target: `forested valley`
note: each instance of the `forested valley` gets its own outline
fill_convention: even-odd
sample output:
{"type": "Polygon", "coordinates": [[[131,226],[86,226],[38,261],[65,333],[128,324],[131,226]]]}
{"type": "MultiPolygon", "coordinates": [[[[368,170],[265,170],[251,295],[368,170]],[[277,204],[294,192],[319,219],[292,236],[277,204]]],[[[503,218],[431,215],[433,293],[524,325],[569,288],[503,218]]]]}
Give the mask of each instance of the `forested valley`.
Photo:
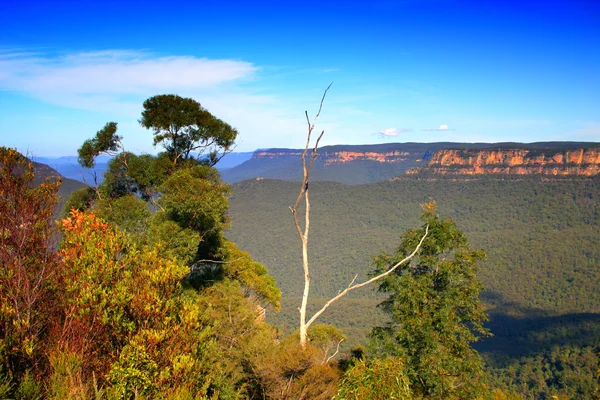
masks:
{"type": "MultiPolygon", "coordinates": [[[[421,175],[399,177],[393,180],[363,185],[348,185],[332,182],[312,182],[312,258],[313,290],[319,298],[325,299],[347,286],[355,274],[365,278],[370,272],[373,259],[381,252],[389,252],[397,246],[399,234],[418,223],[419,204],[436,198],[440,214],[452,218],[468,237],[472,246],[488,253],[478,274],[485,288],[481,297],[492,319],[487,325],[494,336],[474,344],[483,356],[497,386],[524,394],[530,398],[547,398],[555,392],[569,398],[589,398],[597,387],[595,376],[600,329],[600,308],[598,264],[600,257],[600,187],[598,178],[564,178],[542,179],[536,176],[508,176],[452,177],[421,175]]],[[[274,323],[294,327],[302,280],[298,266],[300,254],[287,204],[295,197],[296,183],[265,179],[241,182],[233,186],[233,194],[230,200],[232,224],[226,235],[268,267],[283,292],[282,313],[268,315],[274,323]]],[[[324,321],[340,327],[358,342],[366,342],[372,326],[380,324],[388,318],[377,306],[382,300],[381,293],[366,288],[353,294],[324,315],[324,321]]]]}
{"type": "Polygon", "coordinates": [[[311,227],[310,252],[312,283],[309,314],[352,283],[381,273],[382,279],[333,304],[308,331],[308,343],[302,343],[297,321],[303,284],[301,248],[289,207],[298,196],[299,182],[251,179],[229,187],[214,166],[234,144],[238,131],[201,107],[196,101],[174,95],[158,95],[146,100],[140,123],[161,150],[158,155],[137,155],[125,150],[116,122],[109,122],[79,148],[79,163],[92,168],[98,155],[112,155],[101,185],[60,194],[60,178],[36,179],[31,161],[13,149],[0,148],[0,398],[28,399],[505,399],[598,398],[600,317],[598,261],[600,257],[600,193],[598,178],[540,179],[536,177],[507,177],[456,179],[420,175],[365,185],[350,186],[328,182],[311,182],[311,227]]]}

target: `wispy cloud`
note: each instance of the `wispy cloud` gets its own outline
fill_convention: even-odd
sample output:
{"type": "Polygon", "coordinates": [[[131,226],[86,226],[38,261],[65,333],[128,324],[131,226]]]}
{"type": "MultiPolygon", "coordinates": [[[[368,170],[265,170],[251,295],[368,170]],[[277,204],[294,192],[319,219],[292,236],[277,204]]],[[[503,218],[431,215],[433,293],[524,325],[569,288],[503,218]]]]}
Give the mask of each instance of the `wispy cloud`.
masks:
{"type": "Polygon", "coordinates": [[[140,51],[103,51],[53,55],[26,52],[10,53],[0,53],[0,89],[23,93],[34,98],[57,105],[85,109],[93,108],[112,102],[122,103],[126,96],[197,90],[205,90],[234,81],[251,78],[258,68],[249,62],[230,60],[213,60],[184,56],[173,56],[163,57],[140,51]]]}
{"type": "MultiPolygon", "coordinates": [[[[303,132],[302,111],[290,112],[285,99],[268,93],[263,89],[254,91],[250,89],[257,79],[260,68],[249,62],[237,60],[199,58],[190,56],[161,56],[147,51],[129,50],[113,50],[57,54],[19,51],[0,51],[0,90],[18,93],[57,106],[106,113],[117,121],[123,121],[120,127],[129,127],[131,135],[124,132],[125,140],[130,136],[142,137],[143,133],[139,128],[135,131],[144,99],[157,94],[172,93],[195,98],[212,113],[232,124],[241,132],[238,142],[251,149],[270,143],[283,146],[283,137],[293,131],[303,132]]],[[[142,150],[152,151],[150,147],[142,150]]]]}
{"type": "Polygon", "coordinates": [[[258,68],[249,62],[230,60],[213,60],[184,56],[158,57],[146,52],[118,50],[68,54],[52,57],[32,53],[0,54],[0,70],[4,71],[0,81],[1,86],[8,89],[24,91],[34,94],[57,89],[78,93],[136,93],[148,90],[177,90],[185,88],[205,88],[226,82],[250,77],[258,68]]]}
{"type": "Polygon", "coordinates": [[[436,128],[429,128],[421,129],[421,131],[446,131],[453,130],[452,128],[451,130],[447,124],[443,124],[436,128]]]}
{"type": "Polygon", "coordinates": [[[388,128],[378,132],[378,135],[384,138],[389,137],[397,137],[399,134],[404,133],[413,132],[413,130],[409,128],[388,128]]]}

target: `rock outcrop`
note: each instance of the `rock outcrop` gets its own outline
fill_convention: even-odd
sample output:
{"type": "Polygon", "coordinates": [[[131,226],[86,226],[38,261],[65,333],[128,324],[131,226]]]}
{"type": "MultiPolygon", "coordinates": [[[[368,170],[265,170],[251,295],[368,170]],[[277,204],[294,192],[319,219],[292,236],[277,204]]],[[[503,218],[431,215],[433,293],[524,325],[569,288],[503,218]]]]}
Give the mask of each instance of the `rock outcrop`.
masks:
{"type": "MultiPolygon", "coordinates": [[[[372,161],[380,163],[396,163],[416,159],[421,160],[422,152],[393,151],[385,152],[381,152],[367,151],[363,152],[357,151],[322,151],[317,154],[318,158],[325,165],[349,163],[355,161],[372,161]]],[[[253,154],[253,159],[270,159],[288,157],[301,157],[302,152],[294,151],[258,151],[253,154]]]]}
{"type": "Polygon", "coordinates": [[[600,174],[600,147],[562,150],[558,149],[485,149],[475,150],[463,149],[459,150],[453,149],[440,150],[434,153],[425,167],[421,168],[413,168],[406,172],[412,174],[424,171],[430,171],[437,174],[461,174],[468,175],[491,174],[511,174],[520,175],[537,174],[559,176],[592,176],[600,174]]]}

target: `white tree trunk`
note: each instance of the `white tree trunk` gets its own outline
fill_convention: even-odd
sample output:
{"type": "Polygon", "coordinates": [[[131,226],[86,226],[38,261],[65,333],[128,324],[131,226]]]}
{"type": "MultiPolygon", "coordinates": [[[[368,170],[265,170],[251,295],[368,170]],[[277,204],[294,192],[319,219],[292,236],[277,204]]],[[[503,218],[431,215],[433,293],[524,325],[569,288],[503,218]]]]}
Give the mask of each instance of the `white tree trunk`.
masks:
{"type": "Polygon", "coordinates": [[[356,275],[347,288],[331,299],[306,322],[306,310],[308,301],[310,286],[310,278],[308,256],[308,241],[310,222],[309,178],[312,167],[317,155],[318,145],[325,131],[322,131],[316,141],[309,161],[307,162],[306,158],[310,145],[311,137],[316,119],[319,117],[325,97],[331,85],[331,83],[323,94],[318,112],[311,123],[307,112],[305,113],[308,125],[308,131],[306,145],[302,154],[303,176],[302,186],[294,207],[289,207],[292,212],[296,229],[302,244],[302,250],[304,277],[304,287],[301,305],[299,309],[300,315],[300,323],[299,330],[301,347],[305,348],[308,340],[308,328],[328,307],[351,291],[367,285],[376,281],[388,275],[402,265],[409,262],[418,252],[428,234],[428,226],[426,226],[425,233],[412,253],[399,262],[392,266],[385,272],[359,284],[353,284],[357,277],[356,275]],[[302,229],[297,214],[297,210],[304,197],[305,215],[304,229],[302,229]]]}

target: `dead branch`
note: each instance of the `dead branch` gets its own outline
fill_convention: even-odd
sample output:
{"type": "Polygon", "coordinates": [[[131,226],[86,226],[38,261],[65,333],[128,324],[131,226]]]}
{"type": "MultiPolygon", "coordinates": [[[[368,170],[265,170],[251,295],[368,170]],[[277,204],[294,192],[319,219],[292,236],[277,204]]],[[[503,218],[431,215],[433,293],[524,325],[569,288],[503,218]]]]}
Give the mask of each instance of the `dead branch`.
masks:
{"type": "Polygon", "coordinates": [[[334,354],[333,354],[329,357],[328,357],[324,363],[327,364],[333,358],[338,354],[340,345],[344,340],[345,339],[342,339],[338,342],[337,347],[337,348],[334,354]]]}
{"type": "Polygon", "coordinates": [[[409,261],[417,254],[421,247],[424,241],[428,234],[429,227],[428,224],[425,228],[425,233],[412,253],[394,265],[385,272],[374,277],[360,284],[352,285],[356,277],[353,280],[349,286],[343,291],[331,299],[317,312],[313,316],[306,324],[307,329],[329,306],[351,291],[365,286],[378,280],[392,273],[399,267],[409,261]]]}

